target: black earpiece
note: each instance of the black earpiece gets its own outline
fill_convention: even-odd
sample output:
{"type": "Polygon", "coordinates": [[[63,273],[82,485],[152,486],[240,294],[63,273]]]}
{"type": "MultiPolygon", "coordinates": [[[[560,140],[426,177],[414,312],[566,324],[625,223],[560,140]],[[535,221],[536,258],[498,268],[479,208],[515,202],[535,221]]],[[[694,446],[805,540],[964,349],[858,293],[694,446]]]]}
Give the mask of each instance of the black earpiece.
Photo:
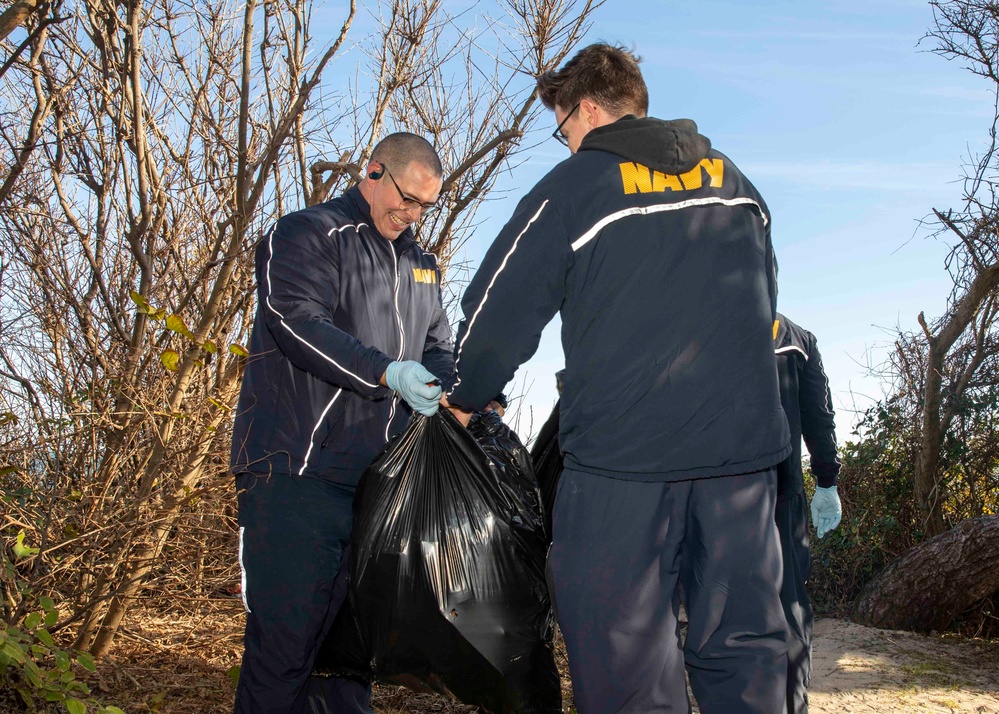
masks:
{"type": "Polygon", "coordinates": [[[368,173],[370,174],[367,176],[372,180],[377,180],[381,178],[384,172],[375,170],[368,173]]]}

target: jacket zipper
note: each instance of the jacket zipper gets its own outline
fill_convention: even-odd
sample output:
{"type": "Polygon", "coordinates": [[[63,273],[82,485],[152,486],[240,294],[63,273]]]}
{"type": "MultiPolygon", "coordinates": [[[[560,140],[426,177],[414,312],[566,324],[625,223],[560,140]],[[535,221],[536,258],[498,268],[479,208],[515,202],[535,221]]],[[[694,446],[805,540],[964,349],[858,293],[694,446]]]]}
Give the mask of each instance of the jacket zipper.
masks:
{"type": "MultiPolygon", "coordinates": [[[[395,253],[394,245],[390,247],[392,253],[394,264],[395,281],[394,286],[394,305],[395,313],[399,329],[400,343],[399,352],[397,358],[399,361],[403,358],[405,351],[405,335],[403,323],[398,303],[399,293],[399,289],[401,278],[399,260],[395,253]]],[[[389,430],[395,414],[398,395],[394,394],[392,398],[389,417],[386,425],[384,437],[386,442],[389,440],[389,430]]]]}
{"type": "MultiPolygon", "coordinates": [[[[342,389],[338,389],[331,400],[327,405],[320,416],[310,436],[309,446],[303,459],[303,464],[298,473],[299,476],[303,475],[308,465],[310,455],[315,444],[316,432],[325,417],[342,392],[342,389]]],[[[326,446],[325,438],[321,448],[326,446]]],[[[329,432],[326,437],[328,440],[329,432]]]]}

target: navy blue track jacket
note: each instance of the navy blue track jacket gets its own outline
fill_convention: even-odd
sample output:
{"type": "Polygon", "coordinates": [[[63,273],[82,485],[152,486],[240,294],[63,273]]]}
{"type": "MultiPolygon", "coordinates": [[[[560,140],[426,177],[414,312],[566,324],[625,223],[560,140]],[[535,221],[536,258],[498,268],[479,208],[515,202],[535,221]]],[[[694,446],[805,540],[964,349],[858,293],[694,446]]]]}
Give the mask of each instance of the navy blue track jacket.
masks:
{"type": "Polygon", "coordinates": [[[319,478],[353,486],[377,452],[405,426],[412,412],[407,404],[391,390],[379,385],[379,378],[393,360],[418,360],[447,385],[453,374],[453,348],[450,329],[442,303],[440,273],[434,256],[421,250],[409,229],[390,242],[373,227],[367,202],[356,187],[329,202],[282,217],[258,245],[256,255],[258,305],[235,423],[231,462],[231,472],[290,473],[319,478]]]}
{"type": "Polygon", "coordinates": [[[810,464],[818,486],[827,488],[835,485],[841,465],[836,444],[834,413],[829,386],[815,336],[782,315],[778,313],[774,343],[777,359],[781,399],[788,421],[792,438],[793,453],[778,466],[778,497],[789,497],[803,492],[804,488],[801,460],[801,441],[803,436],[810,456],[810,464]]]}
{"type": "Polygon", "coordinates": [[[691,121],[627,117],[587,133],[578,152],[558,165],[530,191],[493,244],[464,295],[456,348],[457,381],[447,399],[466,409],[481,409],[535,352],[544,326],[560,312],[566,366],[561,404],[560,444],[568,468],[629,480],[661,481],[746,473],[776,465],[790,453],[788,426],[780,405],[772,331],[777,296],[768,209],[757,191],[728,158],[714,150],[691,121]]]}

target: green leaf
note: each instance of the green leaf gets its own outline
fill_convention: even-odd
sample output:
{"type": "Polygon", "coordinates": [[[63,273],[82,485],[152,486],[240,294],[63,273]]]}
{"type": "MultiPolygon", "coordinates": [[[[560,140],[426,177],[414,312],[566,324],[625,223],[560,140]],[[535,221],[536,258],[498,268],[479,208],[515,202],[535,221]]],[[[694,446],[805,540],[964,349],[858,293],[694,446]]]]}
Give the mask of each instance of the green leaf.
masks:
{"type": "Polygon", "coordinates": [[[138,292],[134,291],[130,291],[130,296],[133,302],[139,307],[141,312],[148,313],[150,306],[148,300],[138,292]]]}
{"type": "Polygon", "coordinates": [[[166,318],[167,314],[166,308],[161,308],[150,310],[148,314],[150,318],[156,321],[162,321],[166,318]]]}
{"type": "Polygon", "coordinates": [[[228,350],[230,353],[240,357],[248,357],[249,353],[246,348],[241,345],[237,344],[233,344],[228,347],[228,350]]]}
{"type": "Polygon", "coordinates": [[[32,612],[24,619],[24,629],[33,630],[42,622],[43,615],[39,612],[32,612]]]}
{"type": "Polygon", "coordinates": [[[217,345],[211,340],[206,340],[201,346],[204,350],[210,354],[215,354],[218,350],[217,345]]]}
{"type": "Polygon", "coordinates": [[[62,701],[66,699],[66,694],[62,691],[53,690],[49,690],[44,692],[44,697],[47,701],[54,702],[62,701]]]}
{"type": "Polygon", "coordinates": [[[82,652],[77,655],[76,660],[83,668],[91,672],[96,672],[96,666],[91,654],[86,652],[82,652]]]}
{"type": "Polygon", "coordinates": [[[39,629],[34,633],[36,638],[48,647],[51,648],[55,646],[54,640],[52,636],[47,630],[43,629],[39,629]]]}
{"type": "Polygon", "coordinates": [[[36,548],[32,548],[24,545],[24,541],[26,536],[25,531],[21,529],[16,538],[16,542],[13,548],[15,557],[19,559],[29,557],[38,553],[40,551],[36,548]]]}
{"type": "Polygon", "coordinates": [[[99,714],[126,714],[123,710],[115,706],[110,705],[103,708],[99,711],[99,714]]]}
{"type": "Polygon", "coordinates": [[[226,675],[234,689],[237,687],[241,669],[240,665],[235,665],[228,670],[227,669],[226,675]]]}
{"type": "Polygon", "coordinates": [[[26,659],[25,652],[16,643],[9,641],[4,643],[2,647],[0,647],[0,653],[7,656],[11,660],[16,662],[21,665],[25,664],[26,659]]]}
{"type": "Polygon", "coordinates": [[[56,650],[54,654],[55,654],[56,665],[60,671],[64,672],[69,670],[71,663],[69,656],[64,650],[56,650]]]}
{"type": "Polygon", "coordinates": [[[17,425],[18,421],[18,417],[14,413],[10,412],[0,413],[0,426],[4,426],[9,423],[17,425]]]}
{"type": "Polygon", "coordinates": [[[86,714],[86,705],[81,701],[75,698],[68,698],[65,702],[66,708],[69,714],[86,714]]]}
{"type": "Polygon", "coordinates": [[[22,687],[17,687],[17,690],[22,699],[25,703],[29,710],[35,706],[33,697],[30,691],[22,687]]]}
{"type": "Polygon", "coordinates": [[[180,359],[180,355],[176,351],[168,349],[163,352],[160,356],[160,361],[167,370],[172,371],[177,371],[180,359]]]}
{"type": "Polygon", "coordinates": [[[52,612],[55,608],[55,604],[53,600],[47,596],[41,596],[38,601],[46,612],[52,612]]]}
{"type": "Polygon", "coordinates": [[[36,664],[32,661],[29,660],[24,662],[24,672],[30,684],[39,689],[43,687],[41,673],[36,664]]]}
{"type": "Polygon", "coordinates": [[[180,315],[172,314],[166,317],[165,325],[169,330],[187,337],[192,338],[193,335],[180,315]]]}
{"type": "Polygon", "coordinates": [[[17,467],[13,466],[5,466],[0,468],[0,476],[5,475],[12,473],[18,472],[21,470],[17,467]]]}
{"type": "Polygon", "coordinates": [[[216,399],[210,396],[209,400],[211,404],[215,406],[215,407],[224,411],[232,411],[231,407],[216,399]]]}
{"type": "Polygon", "coordinates": [[[55,625],[58,621],[60,614],[58,610],[51,610],[45,615],[44,624],[45,628],[50,628],[55,625]]]}

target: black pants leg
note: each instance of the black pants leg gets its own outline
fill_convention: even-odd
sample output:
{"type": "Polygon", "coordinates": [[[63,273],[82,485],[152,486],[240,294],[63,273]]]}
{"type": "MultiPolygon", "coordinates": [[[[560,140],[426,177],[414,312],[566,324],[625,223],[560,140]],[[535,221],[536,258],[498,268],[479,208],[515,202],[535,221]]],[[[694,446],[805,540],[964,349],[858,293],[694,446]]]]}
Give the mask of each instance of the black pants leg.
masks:
{"type": "Polygon", "coordinates": [[[549,564],[559,623],[566,641],[576,706],[580,714],[690,712],[683,669],[685,660],[700,709],[704,714],[780,714],[786,675],[786,631],[779,601],[780,561],[776,529],[772,519],[776,486],[774,472],[667,483],[645,483],[610,479],[568,470],[562,475],[553,515],[553,541],[549,564]],[[683,577],[689,617],[688,635],[684,651],[679,647],[677,583],[683,577]]]}
{"type": "Polygon", "coordinates": [[[807,498],[803,492],[793,495],[779,498],[776,505],[775,518],[780,537],[783,559],[783,580],[780,595],[789,631],[788,649],[787,714],[807,714],[808,708],[807,690],[810,680],[811,643],[813,623],[813,612],[806,590],[806,585],[810,572],[809,540],[807,515],[808,509],[807,498]]]}
{"type": "Polygon", "coordinates": [[[549,564],[559,623],[567,646],[576,710],[581,714],[689,712],[677,616],[679,604],[676,594],[686,498],[690,484],[640,483],[603,478],[566,469],[561,476],[553,512],[553,536],[549,564]]]}
{"type": "Polygon", "coordinates": [[[322,481],[283,474],[266,477],[246,474],[236,477],[240,532],[240,563],[243,575],[243,597],[247,612],[242,665],[234,709],[236,714],[323,714],[369,713],[370,687],[362,682],[311,676],[316,653],[330,627],[346,591],[346,556],[352,525],[353,492],[322,481]]]}
{"type": "Polygon", "coordinates": [[[684,651],[691,687],[702,714],[780,714],[783,708],[787,667],[787,631],[779,597],[781,578],[781,557],[777,532],[772,516],[776,498],[776,472],[772,469],[736,476],[701,479],[693,482],[681,574],[689,622],[684,651]]]}

